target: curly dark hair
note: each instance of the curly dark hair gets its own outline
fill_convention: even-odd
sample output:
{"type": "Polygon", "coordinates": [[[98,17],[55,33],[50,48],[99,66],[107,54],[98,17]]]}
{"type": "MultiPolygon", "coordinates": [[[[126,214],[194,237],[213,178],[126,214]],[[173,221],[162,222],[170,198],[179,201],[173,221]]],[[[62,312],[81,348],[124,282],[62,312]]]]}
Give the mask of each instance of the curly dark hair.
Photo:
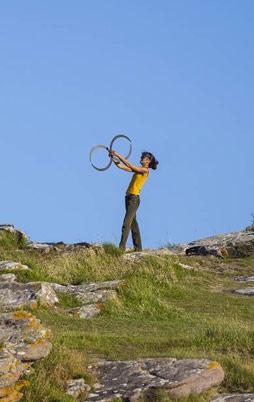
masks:
{"type": "Polygon", "coordinates": [[[149,167],[153,169],[154,170],[156,170],[159,163],[158,161],[152,153],[144,151],[145,152],[142,152],[141,156],[142,160],[145,156],[149,157],[150,160],[149,167]]]}

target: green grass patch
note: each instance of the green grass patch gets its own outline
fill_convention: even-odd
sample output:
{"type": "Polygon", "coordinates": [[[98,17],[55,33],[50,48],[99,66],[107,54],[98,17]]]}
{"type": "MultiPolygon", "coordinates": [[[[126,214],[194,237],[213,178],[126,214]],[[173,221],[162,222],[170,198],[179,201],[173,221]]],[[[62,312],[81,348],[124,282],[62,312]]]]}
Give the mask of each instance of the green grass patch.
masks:
{"type": "Polygon", "coordinates": [[[124,250],[114,245],[115,244],[105,242],[102,246],[106,254],[115,257],[119,257],[123,255],[124,254],[124,250]]]}

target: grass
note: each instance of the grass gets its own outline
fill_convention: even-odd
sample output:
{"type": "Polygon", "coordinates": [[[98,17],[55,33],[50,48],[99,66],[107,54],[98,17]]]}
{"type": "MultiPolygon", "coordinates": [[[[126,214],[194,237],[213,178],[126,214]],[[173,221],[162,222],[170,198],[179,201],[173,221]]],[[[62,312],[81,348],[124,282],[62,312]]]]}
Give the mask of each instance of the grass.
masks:
{"type": "Polygon", "coordinates": [[[107,255],[119,257],[123,255],[124,254],[124,250],[120,248],[115,246],[114,244],[105,242],[105,243],[102,244],[104,250],[107,255]]]}
{"type": "MultiPolygon", "coordinates": [[[[18,276],[20,281],[46,280],[64,284],[71,283],[76,284],[86,281],[124,279],[124,285],[120,288],[118,299],[107,303],[100,316],[89,320],[84,320],[41,306],[35,313],[52,332],[53,352],[35,365],[35,373],[29,377],[32,385],[25,390],[24,402],[67,402],[74,399],[64,394],[64,382],[68,379],[83,376],[91,386],[96,381],[86,368],[97,358],[116,359],[134,359],[142,357],[206,358],[219,361],[225,372],[225,379],[217,391],[222,392],[254,392],[254,307],[253,298],[235,296],[229,290],[240,285],[233,281],[234,276],[254,274],[254,258],[236,259],[219,259],[212,257],[179,257],[175,256],[155,257],[147,257],[139,262],[123,261],[113,245],[105,243],[99,253],[92,254],[87,251],[65,255],[54,253],[45,254],[25,249],[7,248],[0,245],[0,260],[7,259],[18,261],[29,266],[31,271],[20,272],[18,276]],[[193,266],[194,270],[185,270],[180,266],[179,262],[193,266]]],[[[216,389],[200,395],[182,399],[182,402],[207,402],[216,389]]],[[[61,295],[61,307],[74,307],[76,302],[72,297],[61,295]]],[[[160,402],[173,400],[161,390],[154,395],[152,400],[160,402]]]]}
{"type": "Polygon", "coordinates": [[[11,250],[15,248],[21,249],[26,247],[28,242],[27,241],[25,238],[26,237],[20,237],[18,234],[6,231],[4,231],[0,230],[0,248],[7,250],[11,250]]]}

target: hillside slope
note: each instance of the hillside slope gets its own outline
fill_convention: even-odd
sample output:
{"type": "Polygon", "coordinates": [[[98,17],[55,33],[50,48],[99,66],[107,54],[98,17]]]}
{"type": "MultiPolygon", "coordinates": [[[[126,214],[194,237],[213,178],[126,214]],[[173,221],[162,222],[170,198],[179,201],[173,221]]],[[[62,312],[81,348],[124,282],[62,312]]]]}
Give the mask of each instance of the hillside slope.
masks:
{"type": "MultiPolygon", "coordinates": [[[[86,400],[91,388],[94,393],[97,380],[95,372],[90,369],[98,360],[115,361],[136,361],[141,358],[205,359],[219,364],[226,374],[220,385],[205,390],[198,395],[179,397],[179,401],[210,401],[219,394],[242,393],[254,393],[254,322],[254,302],[251,289],[254,272],[254,256],[239,258],[179,255],[168,253],[145,253],[137,258],[124,255],[112,245],[92,246],[85,243],[70,247],[60,243],[51,247],[31,247],[25,238],[12,231],[1,231],[0,236],[0,261],[16,262],[29,269],[0,264],[1,275],[15,274],[16,278],[4,275],[0,281],[5,282],[0,291],[0,307],[3,312],[6,301],[1,303],[1,291],[13,292],[14,286],[9,283],[19,283],[19,289],[24,289],[22,283],[46,282],[63,286],[52,288],[57,300],[52,301],[52,295],[47,287],[47,303],[43,302],[43,298],[38,298],[34,304],[18,305],[19,310],[24,308],[40,319],[43,326],[51,331],[52,350],[42,359],[33,365],[34,372],[27,375],[30,385],[24,384],[22,402],[54,401],[65,402],[74,400],[72,396],[66,394],[66,381],[83,377],[86,384],[78,400],[86,400]],[[93,283],[93,288],[89,288],[89,298],[93,297],[96,314],[90,313],[92,318],[82,318],[80,310],[88,296],[84,292],[84,283],[93,283]],[[246,294],[237,293],[238,288],[249,288],[246,294]]],[[[168,401],[174,400],[163,387],[152,394],[138,395],[139,400],[168,401]]],[[[37,285],[29,295],[30,301],[37,297],[36,292],[41,295],[42,288],[37,285]]],[[[116,395],[116,400],[120,401],[121,397],[116,395]]],[[[23,296],[24,290],[19,290],[23,296]]]]}

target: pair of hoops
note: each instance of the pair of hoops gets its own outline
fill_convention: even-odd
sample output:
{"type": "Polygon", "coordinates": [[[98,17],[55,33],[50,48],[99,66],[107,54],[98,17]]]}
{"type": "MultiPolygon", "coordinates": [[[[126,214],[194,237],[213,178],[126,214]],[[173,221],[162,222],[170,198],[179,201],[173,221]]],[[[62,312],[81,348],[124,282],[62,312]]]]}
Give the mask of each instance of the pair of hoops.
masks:
{"type": "Polygon", "coordinates": [[[120,138],[122,138],[126,139],[129,143],[129,149],[128,153],[125,157],[127,160],[130,156],[132,151],[132,144],[130,138],[125,135],[123,135],[119,134],[121,135],[116,135],[112,140],[110,144],[109,148],[104,145],[99,144],[94,146],[91,150],[89,155],[89,159],[93,168],[97,170],[98,171],[105,171],[111,167],[113,157],[111,156],[109,156],[110,160],[108,164],[104,167],[100,167],[94,165],[92,161],[92,156],[97,149],[101,148],[106,150],[108,154],[109,152],[113,150],[113,146],[116,141],[120,138]]]}

